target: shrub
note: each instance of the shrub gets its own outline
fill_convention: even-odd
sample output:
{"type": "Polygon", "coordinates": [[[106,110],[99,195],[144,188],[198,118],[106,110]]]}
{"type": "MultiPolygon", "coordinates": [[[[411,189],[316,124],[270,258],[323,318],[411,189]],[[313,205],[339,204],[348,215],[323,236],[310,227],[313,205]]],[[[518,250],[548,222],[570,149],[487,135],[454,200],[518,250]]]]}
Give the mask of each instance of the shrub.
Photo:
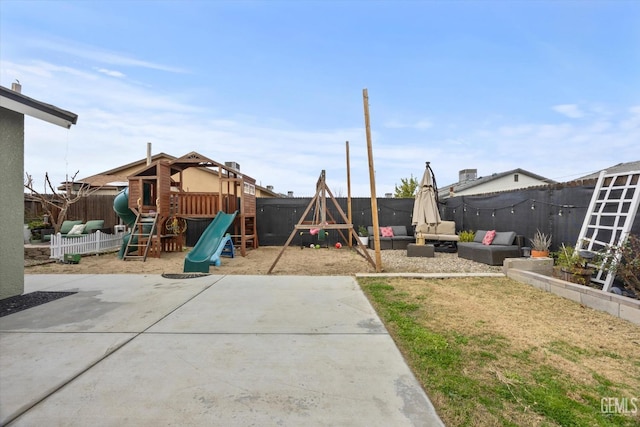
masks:
{"type": "Polygon", "coordinates": [[[473,242],[475,237],[475,232],[471,230],[464,230],[459,233],[459,241],[462,242],[473,242]]]}
{"type": "Polygon", "coordinates": [[[615,266],[616,277],[618,277],[626,286],[631,288],[640,293],[640,237],[636,235],[630,235],[624,244],[620,248],[620,260],[615,266]]]}

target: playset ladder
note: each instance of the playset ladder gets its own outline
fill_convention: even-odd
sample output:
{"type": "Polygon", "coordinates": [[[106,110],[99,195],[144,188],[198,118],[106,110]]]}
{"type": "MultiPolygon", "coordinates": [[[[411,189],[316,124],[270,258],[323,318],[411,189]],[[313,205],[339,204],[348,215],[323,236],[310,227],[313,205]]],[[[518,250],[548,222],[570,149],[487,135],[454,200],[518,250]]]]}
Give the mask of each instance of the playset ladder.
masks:
{"type": "Polygon", "coordinates": [[[154,240],[158,216],[157,214],[146,214],[138,213],[123,255],[123,260],[129,259],[146,261],[150,246],[154,240]],[[135,249],[135,255],[130,255],[129,251],[135,249]],[[134,237],[136,238],[134,244],[134,237]]]}
{"type": "MultiPolygon", "coordinates": [[[[610,265],[621,260],[619,248],[624,245],[633,225],[640,201],[640,171],[606,174],[606,171],[601,171],[581,230],[575,248],[579,250],[587,250],[603,254],[605,258],[603,265],[610,265]]],[[[610,269],[601,268],[590,281],[603,285],[604,292],[609,292],[613,283],[615,275],[610,269]]]]}

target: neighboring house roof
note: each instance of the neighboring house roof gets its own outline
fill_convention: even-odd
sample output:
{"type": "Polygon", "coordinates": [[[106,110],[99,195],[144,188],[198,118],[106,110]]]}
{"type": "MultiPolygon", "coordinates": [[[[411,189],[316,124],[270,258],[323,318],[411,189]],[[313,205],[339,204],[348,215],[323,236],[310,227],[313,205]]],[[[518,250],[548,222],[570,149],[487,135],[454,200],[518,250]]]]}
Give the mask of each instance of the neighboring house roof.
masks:
{"type": "MultiPolygon", "coordinates": [[[[83,178],[75,181],[76,184],[89,184],[90,187],[102,187],[105,189],[114,189],[128,186],[128,174],[123,174],[122,172],[138,166],[141,170],[147,163],[147,159],[145,158],[117,167],[113,169],[83,178]]],[[[152,162],[160,159],[173,160],[176,158],[175,157],[162,152],[151,157],[152,162]]],[[[63,182],[59,189],[63,189],[65,183],[63,182]]]]}
{"type": "MultiPolygon", "coordinates": [[[[76,183],[85,183],[91,186],[101,186],[106,189],[113,188],[122,187],[125,182],[124,186],[128,185],[128,176],[131,174],[123,174],[123,172],[136,168],[140,171],[144,169],[147,165],[147,158],[142,159],[90,176],[76,181],[76,183]]],[[[183,165],[191,164],[205,166],[218,166],[228,170],[230,167],[214,161],[196,152],[191,152],[179,158],[163,152],[151,156],[151,162],[162,160],[176,161],[178,165],[183,165]]],[[[278,193],[258,185],[255,186],[263,193],[271,195],[273,197],[277,197],[278,193]]],[[[217,176],[217,172],[204,168],[201,169],[217,176]]]]}
{"type": "Polygon", "coordinates": [[[0,85],[0,107],[52,123],[68,129],[77,122],[78,115],[69,111],[61,109],[50,104],[45,103],[26,96],[15,90],[11,90],[0,85]]]}
{"type": "Polygon", "coordinates": [[[515,169],[499,173],[494,173],[491,175],[477,178],[440,187],[438,190],[438,194],[440,198],[444,198],[448,197],[452,188],[454,193],[457,193],[469,190],[473,188],[507,176],[515,174],[524,175],[547,184],[553,184],[557,182],[555,181],[520,168],[515,169]]]}
{"type": "MultiPolygon", "coordinates": [[[[121,172],[132,168],[138,166],[141,168],[147,165],[147,158],[143,158],[141,159],[112,169],[93,176],[104,175],[111,175],[109,176],[117,175],[121,172]]],[[[175,160],[177,157],[161,152],[151,157],[151,162],[163,159],[170,160],[175,160]]],[[[127,181],[126,175],[124,181],[127,181]]]]}
{"type": "MultiPolygon", "coordinates": [[[[621,163],[604,169],[608,174],[621,173],[635,171],[640,171],[640,160],[638,161],[621,163]]],[[[593,173],[577,179],[580,180],[597,179],[599,176],[601,171],[593,173]]]]}

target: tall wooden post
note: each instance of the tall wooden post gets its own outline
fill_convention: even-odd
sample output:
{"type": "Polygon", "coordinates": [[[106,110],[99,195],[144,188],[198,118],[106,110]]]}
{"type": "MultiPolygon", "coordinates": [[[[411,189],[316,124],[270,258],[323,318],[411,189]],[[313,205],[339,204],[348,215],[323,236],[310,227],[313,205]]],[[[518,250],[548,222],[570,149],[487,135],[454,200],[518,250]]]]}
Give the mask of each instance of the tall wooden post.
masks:
{"type": "Polygon", "coordinates": [[[375,174],[373,158],[369,113],[368,92],[366,88],[363,91],[363,97],[365,120],[368,158],[370,180],[371,196],[371,204],[374,238],[374,242],[376,265],[376,272],[382,272],[382,265],[380,249],[379,223],[378,216],[375,181],[375,174]]]}
{"type": "MultiPolygon", "coordinates": [[[[350,166],[349,145],[349,141],[346,141],[346,158],[347,180],[347,215],[348,223],[353,224],[352,213],[351,197],[350,174],[350,166]]],[[[348,247],[352,248],[352,240],[349,236],[348,247]]]]}

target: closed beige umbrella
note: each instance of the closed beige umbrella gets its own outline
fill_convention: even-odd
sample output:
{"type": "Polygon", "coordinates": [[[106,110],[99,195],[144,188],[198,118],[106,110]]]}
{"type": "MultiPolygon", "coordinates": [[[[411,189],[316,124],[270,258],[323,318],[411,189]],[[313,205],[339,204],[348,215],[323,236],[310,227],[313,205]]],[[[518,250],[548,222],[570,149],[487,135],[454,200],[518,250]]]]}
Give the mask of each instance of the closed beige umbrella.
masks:
{"type": "Polygon", "coordinates": [[[416,237],[418,238],[420,233],[433,233],[436,227],[441,221],[437,201],[437,196],[435,186],[435,180],[433,177],[433,173],[429,165],[431,163],[426,161],[426,169],[419,185],[418,191],[415,198],[412,219],[412,223],[415,227],[416,237]]]}

